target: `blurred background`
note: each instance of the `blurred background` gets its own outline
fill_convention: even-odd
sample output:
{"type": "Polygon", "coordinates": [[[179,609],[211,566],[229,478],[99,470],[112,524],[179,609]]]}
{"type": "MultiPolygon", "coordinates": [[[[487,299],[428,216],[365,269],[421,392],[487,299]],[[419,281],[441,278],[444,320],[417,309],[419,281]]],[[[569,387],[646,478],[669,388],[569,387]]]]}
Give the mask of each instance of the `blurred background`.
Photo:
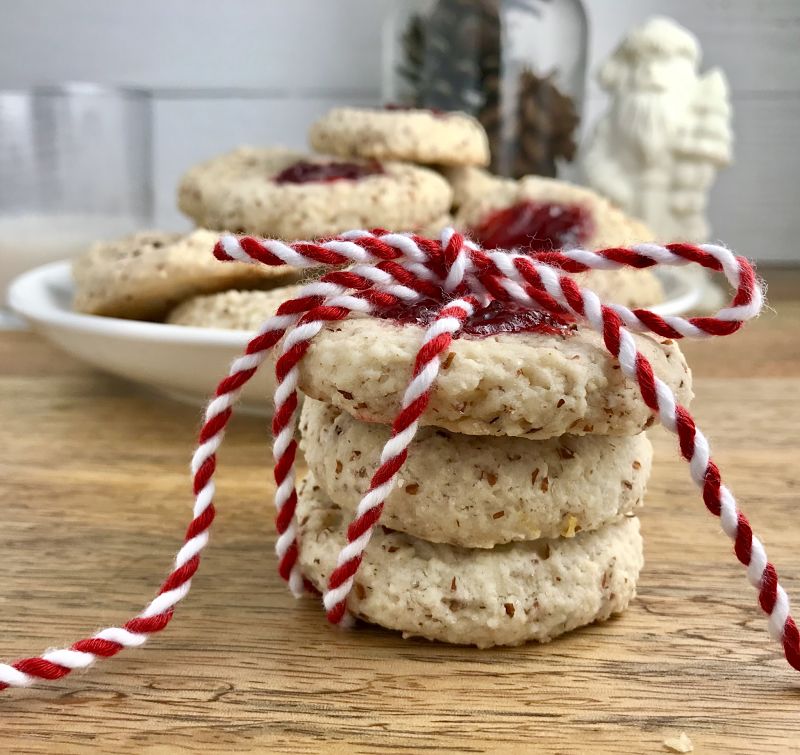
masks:
{"type": "MultiPolygon", "coordinates": [[[[383,0],[295,0],[290,3],[231,0],[221,3],[210,0],[39,0],[25,3],[5,1],[0,7],[0,90],[76,81],[141,89],[148,102],[128,106],[142,131],[125,149],[147,163],[128,168],[152,183],[152,225],[183,230],[189,224],[175,208],[174,193],[178,178],[192,164],[242,143],[305,146],[307,124],[336,104],[379,104],[382,90],[382,42],[391,8],[404,5],[383,0]]],[[[710,215],[715,237],[757,259],[788,263],[800,262],[796,241],[800,233],[798,176],[800,172],[800,153],[795,144],[800,114],[800,4],[795,0],[584,0],[589,26],[586,101],[581,127],[585,130],[604,109],[604,97],[593,75],[629,28],[655,13],[669,15],[698,35],[703,51],[702,69],[720,65],[730,80],[735,137],[735,162],[720,173],[711,195],[710,215]]],[[[122,200],[137,214],[150,213],[147,196],[122,200]]],[[[2,164],[4,191],[12,191],[16,177],[2,164]]],[[[105,166],[110,173],[123,171],[112,165],[105,166]]]]}

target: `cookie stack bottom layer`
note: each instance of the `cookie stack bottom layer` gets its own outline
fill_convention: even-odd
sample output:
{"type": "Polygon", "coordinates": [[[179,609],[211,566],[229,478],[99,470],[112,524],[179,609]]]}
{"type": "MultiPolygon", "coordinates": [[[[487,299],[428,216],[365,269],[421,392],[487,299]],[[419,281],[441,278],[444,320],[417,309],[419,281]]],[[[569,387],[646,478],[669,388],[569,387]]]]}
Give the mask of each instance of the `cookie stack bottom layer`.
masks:
{"type": "MultiPolygon", "coordinates": [[[[642,560],[642,544],[633,510],[641,504],[653,454],[647,437],[565,436],[538,442],[521,438],[467,436],[430,427],[421,429],[409,450],[409,458],[366,552],[347,605],[352,613],[365,620],[413,636],[482,647],[519,644],[528,640],[546,641],[572,629],[623,611],[633,596],[642,560]]],[[[301,417],[302,445],[310,471],[301,487],[298,514],[301,567],[318,589],[323,589],[345,539],[346,528],[376,466],[381,446],[390,435],[387,427],[357,421],[342,409],[308,398],[301,417]]]]}
{"type": "MultiPolygon", "coordinates": [[[[638,518],[624,517],[593,532],[582,533],[572,538],[545,539],[503,545],[490,549],[469,549],[430,542],[378,526],[367,548],[348,601],[348,609],[360,619],[402,632],[404,637],[418,636],[445,642],[478,646],[515,645],[534,640],[544,643],[568,631],[623,611],[635,595],[636,584],[643,560],[638,518]]],[[[297,512],[299,524],[300,562],[304,573],[322,592],[335,565],[339,549],[344,545],[349,516],[326,496],[310,472],[301,484],[297,512]]]]}

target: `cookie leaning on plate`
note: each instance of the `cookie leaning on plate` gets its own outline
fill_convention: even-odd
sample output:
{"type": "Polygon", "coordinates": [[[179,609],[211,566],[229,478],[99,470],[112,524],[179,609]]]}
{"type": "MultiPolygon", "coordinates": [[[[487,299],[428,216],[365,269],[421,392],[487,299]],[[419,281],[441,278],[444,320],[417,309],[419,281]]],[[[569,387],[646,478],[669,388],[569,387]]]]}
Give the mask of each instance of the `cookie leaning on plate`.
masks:
{"type": "Polygon", "coordinates": [[[200,225],[220,230],[292,240],[318,238],[357,228],[384,228],[392,230],[405,230],[421,228],[447,214],[450,208],[452,193],[448,182],[435,171],[406,163],[351,159],[345,162],[333,157],[311,156],[280,149],[242,147],[232,152],[212,159],[190,169],[181,180],[178,192],[178,202],[181,210],[200,225]]]}
{"type": "MultiPolygon", "coordinates": [[[[426,541],[379,527],[373,532],[348,600],[348,610],[363,620],[403,632],[403,636],[418,636],[445,642],[478,646],[517,645],[530,640],[545,642],[575,628],[623,611],[635,594],[635,585],[644,560],[638,518],[624,518],[593,532],[581,533],[573,538],[515,543],[484,550],[466,549],[426,541]]],[[[310,473],[301,486],[297,508],[299,559],[303,572],[320,591],[324,589],[344,540],[349,517],[325,495],[310,473]]]]}
{"type": "MultiPolygon", "coordinates": [[[[389,527],[426,540],[471,548],[488,548],[511,541],[574,536],[579,532],[594,530],[641,505],[652,462],[652,448],[645,434],[628,437],[590,435],[563,437],[537,441],[520,438],[468,436],[431,427],[420,428],[411,446],[397,486],[388,497],[380,521],[389,527]]],[[[306,397],[300,421],[301,445],[308,467],[329,499],[352,516],[374,473],[384,445],[391,435],[389,426],[360,422],[343,410],[306,397]]]]}
{"type": "Polygon", "coordinates": [[[180,304],[167,315],[166,322],[170,324],[197,327],[250,331],[254,331],[268,318],[273,316],[281,303],[296,296],[301,286],[289,285],[277,289],[264,291],[254,290],[232,290],[210,295],[193,297],[180,304]]]}
{"type": "MultiPolygon", "coordinates": [[[[497,312],[490,309],[475,320],[467,320],[464,335],[455,339],[442,367],[421,423],[473,435],[505,435],[541,439],[567,434],[634,435],[656,420],[642,398],[637,385],[626,378],[606,349],[599,334],[587,328],[566,325],[535,312],[497,312]]],[[[400,405],[423,334],[423,328],[434,316],[434,308],[420,309],[414,322],[356,316],[326,326],[313,340],[299,367],[299,387],[310,397],[331,403],[363,421],[391,424],[400,405]]],[[[655,371],[686,406],[692,397],[690,371],[677,343],[644,335],[633,335],[637,347],[652,364],[655,371]]]]}
{"type": "Polygon", "coordinates": [[[199,229],[187,235],[153,232],[139,233],[113,241],[97,243],[73,262],[73,277],[75,284],[74,309],[83,313],[133,319],[158,320],[178,303],[192,296],[233,288],[272,288],[297,279],[297,271],[288,267],[271,267],[234,263],[222,264],[213,257],[212,250],[219,236],[216,232],[199,229]]]}
{"type": "Polygon", "coordinates": [[[425,164],[486,166],[490,160],[489,144],[485,130],[478,120],[462,112],[441,112],[424,109],[375,109],[342,107],[333,109],[312,125],[308,136],[311,146],[318,151],[344,157],[360,157],[384,160],[398,160],[425,164]]]}

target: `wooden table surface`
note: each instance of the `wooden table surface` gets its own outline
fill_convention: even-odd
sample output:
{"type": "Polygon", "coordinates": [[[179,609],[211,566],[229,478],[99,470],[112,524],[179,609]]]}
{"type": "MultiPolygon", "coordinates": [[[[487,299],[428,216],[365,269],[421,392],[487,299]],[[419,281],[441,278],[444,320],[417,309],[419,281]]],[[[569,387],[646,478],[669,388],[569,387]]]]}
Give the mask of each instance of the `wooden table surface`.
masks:
{"type": "MultiPolygon", "coordinates": [[[[401,639],[394,633],[367,628],[345,633],[329,629],[315,600],[292,600],[274,572],[269,453],[262,421],[251,418],[235,418],[221,455],[217,525],[192,593],[167,631],[147,645],[53,684],[4,693],[0,701],[2,749],[22,753],[97,749],[105,752],[414,751],[668,752],[664,741],[686,731],[697,753],[800,752],[800,676],[785,664],[718,522],[706,512],[669,435],[653,430],[657,459],[642,520],[647,560],[636,601],[623,616],[544,645],[482,651],[401,639]]],[[[125,620],[144,605],[167,570],[190,513],[187,466],[200,411],[170,402],[80,365],[29,333],[0,333],[0,476],[5,524],[1,529],[0,656],[6,660],[69,643],[88,631],[125,620]]],[[[773,310],[735,337],[685,347],[696,374],[696,416],[711,438],[720,467],[800,606],[800,463],[800,300],[799,274],[776,278],[771,294],[773,310]]]]}

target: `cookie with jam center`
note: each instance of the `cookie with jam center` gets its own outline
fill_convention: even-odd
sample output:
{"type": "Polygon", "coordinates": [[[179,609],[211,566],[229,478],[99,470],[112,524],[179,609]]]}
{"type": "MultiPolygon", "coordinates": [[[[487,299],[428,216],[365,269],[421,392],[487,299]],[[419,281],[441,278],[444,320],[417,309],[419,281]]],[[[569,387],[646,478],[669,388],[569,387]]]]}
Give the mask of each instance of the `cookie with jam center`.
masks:
{"type": "MultiPolygon", "coordinates": [[[[573,538],[545,539],[504,545],[489,549],[468,549],[433,543],[379,526],[375,528],[354,581],[347,609],[364,621],[402,632],[404,637],[421,637],[448,643],[479,646],[516,645],[531,641],[546,642],[568,631],[624,611],[635,595],[637,581],[643,562],[643,550],[637,517],[625,517],[596,531],[581,533],[573,538]]],[[[344,540],[350,517],[327,497],[310,473],[301,484],[297,509],[299,558],[304,575],[320,590],[324,589],[344,540]]]]}
{"type": "Polygon", "coordinates": [[[181,210],[198,224],[218,230],[291,240],[320,238],[359,228],[381,228],[400,231],[420,229],[446,215],[451,207],[452,190],[446,180],[436,172],[416,165],[367,159],[311,156],[281,149],[243,147],[193,167],[183,177],[178,188],[178,203],[181,210]]]}
{"type": "MultiPolygon", "coordinates": [[[[475,171],[449,171],[459,205],[455,218],[455,226],[485,248],[537,252],[576,248],[595,250],[609,247],[626,246],[655,241],[654,233],[640,220],[630,217],[592,190],[563,181],[536,176],[527,176],[518,180],[502,179],[475,171]]],[[[602,298],[631,307],[649,306],[663,301],[664,293],[660,282],[651,271],[623,268],[612,271],[592,270],[577,277],[578,282],[596,291],[602,298]]]]}
{"type": "MultiPolygon", "coordinates": [[[[540,440],[566,434],[635,435],[657,420],[644,401],[637,384],[623,375],[618,363],[606,350],[601,336],[592,330],[542,313],[494,303],[468,320],[444,360],[421,423],[471,435],[508,435],[540,440]]],[[[355,316],[325,326],[313,340],[299,367],[300,388],[308,395],[338,407],[361,421],[391,424],[399,409],[426,326],[433,320],[440,304],[432,302],[382,312],[382,317],[355,316]]],[[[676,393],[679,402],[687,406],[692,397],[690,370],[676,342],[647,335],[634,334],[635,345],[652,364],[656,374],[676,393]]]]}

